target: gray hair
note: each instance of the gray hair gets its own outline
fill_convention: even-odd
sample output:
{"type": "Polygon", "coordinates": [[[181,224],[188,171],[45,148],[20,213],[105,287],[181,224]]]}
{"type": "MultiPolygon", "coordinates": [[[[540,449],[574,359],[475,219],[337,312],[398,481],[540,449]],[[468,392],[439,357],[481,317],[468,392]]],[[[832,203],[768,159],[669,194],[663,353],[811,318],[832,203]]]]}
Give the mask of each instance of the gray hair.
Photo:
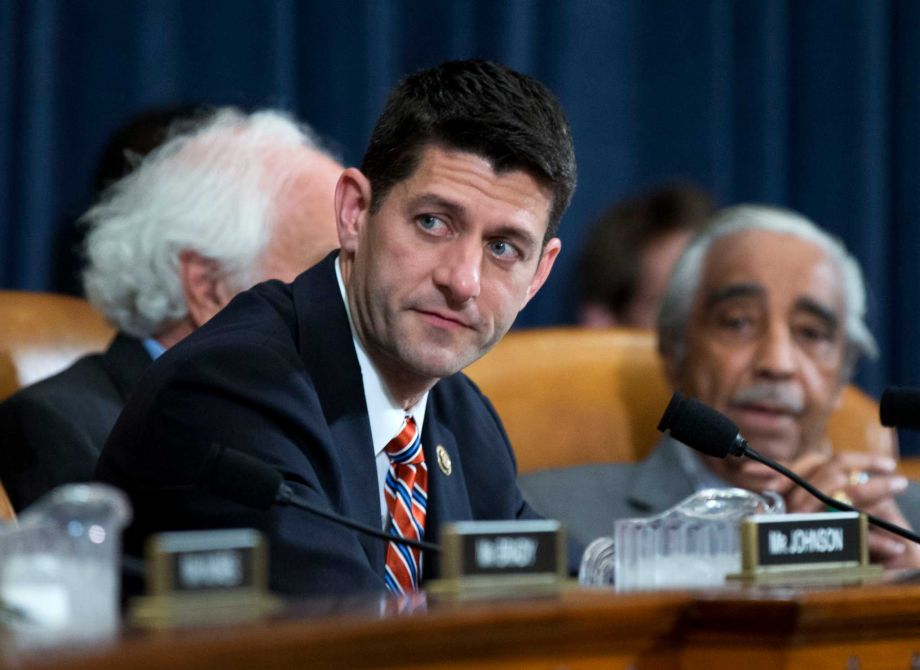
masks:
{"type": "Polygon", "coordinates": [[[89,229],[85,244],[87,264],[82,277],[87,298],[119,329],[137,337],[151,337],[186,316],[187,310],[179,275],[179,253],[188,249],[214,261],[236,291],[250,287],[257,279],[258,265],[278,218],[275,199],[299,168],[295,161],[272,159],[279,154],[299,148],[318,149],[318,143],[309,127],[295,123],[287,114],[268,110],[247,114],[225,107],[190,128],[187,121],[173,128],[173,136],[147,156],[132,172],[110,186],[81,220],[89,229]]]}
{"type": "Polygon", "coordinates": [[[760,230],[793,235],[814,244],[823,250],[836,268],[842,287],[845,304],[845,323],[847,339],[847,353],[842,372],[848,379],[861,353],[875,359],[878,353],[876,343],[865,321],[866,291],[861,270],[856,260],[848,252],[840,240],[824,231],[804,216],[790,210],[762,205],[741,205],[724,209],[717,213],[708,227],[692,240],[676,264],[665,294],[658,317],[659,349],[680,364],[686,354],[685,346],[686,328],[692,311],[694,297],[698,289],[707,255],[716,240],[750,230],[760,230]]]}

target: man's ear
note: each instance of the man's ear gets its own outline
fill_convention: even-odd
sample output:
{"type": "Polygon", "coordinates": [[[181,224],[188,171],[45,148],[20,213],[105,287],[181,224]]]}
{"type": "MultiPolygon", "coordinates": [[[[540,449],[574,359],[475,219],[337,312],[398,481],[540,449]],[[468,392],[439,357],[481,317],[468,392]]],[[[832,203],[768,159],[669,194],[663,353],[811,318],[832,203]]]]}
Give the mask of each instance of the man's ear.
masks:
{"type": "Polygon", "coordinates": [[[853,376],[859,357],[859,353],[850,342],[844,342],[842,355],[843,359],[839,371],[838,384],[832,406],[832,412],[838,410],[842,405],[844,389],[849,385],[853,376]]]}
{"type": "Polygon", "coordinates": [[[370,208],[371,202],[371,186],[367,178],[357,168],[348,168],[340,175],[335,192],[335,209],[337,230],[341,249],[352,256],[357,250],[360,232],[370,208]]]}
{"type": "Polygon", "coordinates": [[[548,241],[544,247],[535,273],[530,285],[526,296],[521,308],[522,309],[538,291],[545,282],[548,277],[556,259],[561,250],[561,240],[558,238],[553,238],[548,241]]]}
{"type": "Polygon", "coordinates": [[[179,276],[190,320],[196,329],[211,318],[230,301],[233,295],[228,286],[226,279],[222,278],[216,262],[193,251],[185,250],[179,253],[179,276]]]}
{"type": "Polygon", "coordinates": [[[846,387],[849,383],[847,379],[841,378],[837,389],[836,390],[835,395],[831,404],[832,409],[831,412],[838,410],[842,406],[843,400],[843,393],[846,387]]]}

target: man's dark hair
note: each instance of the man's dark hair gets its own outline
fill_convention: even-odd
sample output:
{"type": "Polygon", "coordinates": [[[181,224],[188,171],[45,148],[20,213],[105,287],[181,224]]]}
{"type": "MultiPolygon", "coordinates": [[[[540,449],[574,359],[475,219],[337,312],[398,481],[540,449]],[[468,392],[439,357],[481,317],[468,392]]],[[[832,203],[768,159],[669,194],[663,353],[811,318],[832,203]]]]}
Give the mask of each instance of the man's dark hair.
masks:
{"type": "Polygon", "coordinates": [[[206,117],[212,110],[204,105],[183,104],[171,106],[146,109],[129,118],[126,122],[109,136],[98,160],[94,177],[94,191],[97,196],[113,183],[134,170],[141,159],[165,142],[172,132],[179,132],[206,117]]]}
{"type": "Polygon", "coordinates": [[[558,99],[541,82],[499,64],[478,60],[447,62],[435,68],[418,72],[403,79],[391,94],[372,134],[361,168],[372,187],[371,212],[377,211],[394,185],[410,177],[418,166],[424,148],[430,144],[471,153],[487,158],[496,174],[521,169],[552,189],[553,196],[545,241],[555,236],[561,216],[569,204],[576,183],[576,168],[570,127],[558,99]]]}
{"type": "Polygon", "coordinates": [[[689,184],[673,184],[656,189],[640,196],[619,202],[607,211],[592,228],[586,241],[578,270],[579,287],[582,304],[591,303],[603,305],[613,314],[621,318],[636,294],[641,271],[642,251],[663,235],[684,230],[696,232],[705,225],[714,212],[714,203],[711,197],[699,188],[689,184]]]}
{"type": "MultiPolygon", "coordinates": [[[[93,178],[93,199],[98,198],[108,186],[134,170],[139,161],[168,138],[171,128],[204,115],[209,110],[199,105],[183,104],[164,107],[155,107],[144,110],[131,117],[110,134],[98,158],[93,178]]],[[[53,286],[55,291],[73,295],[82,295],[83,290],[81,278],[82,269],[85,263],[82,251],[87,227],[75,224],[78,214],[75,210],[66,214],[55,235],[53,252],[54,256],[54,271],[53,286]]]]}

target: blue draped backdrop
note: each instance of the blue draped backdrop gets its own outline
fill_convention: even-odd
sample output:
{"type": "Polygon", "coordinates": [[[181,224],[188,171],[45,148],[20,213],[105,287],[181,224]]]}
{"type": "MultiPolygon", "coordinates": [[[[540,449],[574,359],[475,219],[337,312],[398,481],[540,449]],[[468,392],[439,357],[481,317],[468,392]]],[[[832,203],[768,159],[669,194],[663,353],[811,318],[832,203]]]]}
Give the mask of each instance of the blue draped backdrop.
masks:
{"type": "Polygon", "coordinates": [[[870,322],[883,350],[880,361],[860,367],[857,382],[876,395],[888,383],[920,383],[920,320],[912,314],[920,299],[920,2],[903,0],[310,0],[0,0],[0,287],[62,290],[58,242],[90,202],[92,170],[107,135],[129,116],[147,107],[188,102],[288,108],[330,140],[347,163],[357,162],[388,90],[405,73],[451,58],[476,56],[499,60],[541,79],[560,95],[573,124],[580,175],[578,190],[561,229],[564,251],[548,284],[518,320],[519,327],[572,322],[575,305],[574,265],[590,222],[613,200],[665,179],[684,176],[711,190],[720,202],[762,201],[797,208],[842,238],[862,262],[870,289],[870,322]]]}

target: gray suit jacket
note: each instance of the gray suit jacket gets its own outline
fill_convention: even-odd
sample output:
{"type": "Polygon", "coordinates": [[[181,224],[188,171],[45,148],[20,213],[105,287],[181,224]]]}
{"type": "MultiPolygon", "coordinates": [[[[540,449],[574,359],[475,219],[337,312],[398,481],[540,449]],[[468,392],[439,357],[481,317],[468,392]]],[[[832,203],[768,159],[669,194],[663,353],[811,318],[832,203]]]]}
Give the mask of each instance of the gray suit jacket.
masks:
{"type": "Polygon", "coordinates": [[[0,404],[0,478],[15,508],[21,510],[58,485],[91,480],[98,456],[127,398],[152,360],[140,340],[122,333],[118,335],[104,353],[85,356],[60,373],[22,389],[0,404]]]}
{"type": "MultiPolygon", "coordinates": [[[[653,516],[674,506],[695,491],[693,476],[686,470],[678,450],[686,447],[673,440],[664,440],[644,461],[637,463],[599,464],[543,471],[520,476],[519,485],[526,498],[541,515],[563,521],[570,537],[583,546],[601,536],[612,535],[614,519],[653,516]]],[[[914,529],[920,528],[920,485],[911,481],[908,490],[896,499],[907,520],[914,529]]]]}

